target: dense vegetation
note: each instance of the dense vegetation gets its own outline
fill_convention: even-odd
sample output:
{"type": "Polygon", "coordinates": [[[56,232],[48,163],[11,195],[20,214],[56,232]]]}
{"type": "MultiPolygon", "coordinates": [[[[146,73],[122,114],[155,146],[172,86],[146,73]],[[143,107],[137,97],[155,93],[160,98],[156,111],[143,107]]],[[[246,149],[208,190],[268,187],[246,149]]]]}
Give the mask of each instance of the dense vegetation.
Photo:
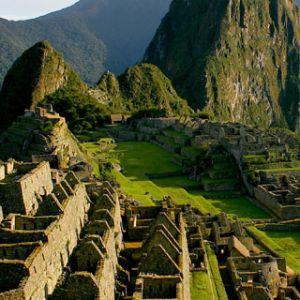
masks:
{"type": "Polygon", "coordinates": [[[101,126],[111,113],[133,114],[133,118],[146,116],[159,117],[188,114],[192,112],[186,102],[177,95],[169,79],[155,66],[148,64],[140,64],[127,69],[125,73],[118,77],[109,72],[105,73],[98,84],[94,89],[90,89],[72,69],[64,62],[64,58],[53,49],[48,41],[38,43],[26,51],[14,64],[6,76],[0,95],[0,112],[2,131],[6,128],[19,116],[23,114],[25,109],[34,108],[41,103],[48,103],[53,104],[54,109],[67,119],[69,127],[73,132],[78,133],[91,130],[101,126]]]}
{"type": "Polygon", "coordinates": [[[80,78],[64,61],[63,57],[54,50],[48,42],[39,42],[24,53],[14,64],[6,76],[0,95],[0,116],[2,130],[8,126],[19,116],[23,114],[25,109],[34,108],[42,102],[53,104],[55,110],[67,119],[70,129],[75,132],[80,132],[84,130],[90,130],[98,126],[102,125],[109,112],[107,107],[89,95],[89,88],[80,78]]]}
{"type": "Polygon", "coordinates": [[[114,110],[126,112],[137,113],[137,115],[146,115],[165,116],[177,114],[187,114],[191,112],[185,100],[179,97],[173,87],[170,81],[156,66],[149,64],[139,64],[125,70],[125,73],[118,77],[109,72],[104,74],[100,80],[97,86],[102,93],[101,98],[103,102],[107,102],[110,107],[114,110]]]}
{"type": "Polygon", "coordinates": [[[300,11],[292,1],[279,0],[275,1],[259,0],[230,1],[208,0],[199,1],[195,0],[188,1],[174,0],[169,12],[162,22],[145,55],[145,61],[155,64],[170,78],[179,95],[187,99],[192,107],[203,109],[223,121],[236,121],[259,127],[266,128],[272,125],[283,126],[289,125],[292,130],[298,128],[300,89],[299,79],[300,73],[300,11]]]}
{"type": "Polygon", "coordinates": [[[26,49],[38,41],[47,39],[59,51],[63,53],[67,61],[81,76],[87,83],[95,83],[101,73],[107,68],[119,74],[129,66],[140,60],[160,21],[167,11],[171,0],[89,0],[82,0],[70,7],[34,20],[11,22],[0,18],[0,87],[6,73],[15,59],[26,49]]]}
{"type": "Polygon", "coordinates": [[[95,99],[88,95],[87,90],[81,90],[75,85],[70,84],[43,99],[43,103],[51,103],[56,111],[66,118],[69,127],[73,132],[77,133],[81,133],[90,130],[94,129],[102,125],[106,120],[109,113],[109,109],[104,105],[96,101],[95,99]]]}
{"type": "Polygon", "coordinates": [[[68,83],[69,78],[77,79],[77,86],[84,86],[69,67],[65,65],[62,56],[55,51],[48,42],[40,42],[29,49],[25,51],[21,57],[14,63],[12,67],[6,75],[0,95],[0,118],[1,120],[0,129],[3,129],[10,125],[16,118],[24,113],[24,110],[35,107],[46,95],[51,93],[68,83]]]}

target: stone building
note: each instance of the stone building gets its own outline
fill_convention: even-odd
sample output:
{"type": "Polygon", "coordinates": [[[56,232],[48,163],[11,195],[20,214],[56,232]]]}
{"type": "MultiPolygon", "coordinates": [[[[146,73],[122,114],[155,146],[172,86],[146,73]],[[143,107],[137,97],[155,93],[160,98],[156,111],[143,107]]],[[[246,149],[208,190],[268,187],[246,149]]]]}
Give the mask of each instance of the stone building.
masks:
{"type": "Polygon", "coordinates": [[[227,288],[228,299],[251,300],[258,300],[263,299],[276,300],[299,299],[300,294],[297,288],[298,284],[294,277],[288,274],[286,262],[284,258],[272,255],[263,250],[264,246],[250,236],[241,222],[229,218],[224,213],[216,216],[203,216],[192,209],[186,212],[185,216],[188,226],[188,233],[190,251],[195,270],[204,270],[208,268],[206,257],[207,256],[203,241],[209,241],[214,249],[219,262],[222,267],[222,279],[227,288]]]}
{"type": "Polygon", "coordinates": [[[254,189],[255,197],[263,206],[268,208],[272,213],[280,219],[284,220],[293,219],[299,218],[300,214],[300,183],[296,182],[292,183],[288,183],[285,185],[267,184],[259,185],[254,189]]]}
{"type": "Polygon", "coordinates": [[[300,299],[300,294],[296,287],[292,286],[288,286],[288,280],[285,262],[283,259],[265,255],[266,256],[238,257],[230,257],[227,262],[231,277],[239,299],[244,300],[276,299],[280,300],[289,299],[300,299]]]}
{"type": "MultiPolygon", "coordinates": [[[[87,215],[90,205],[90,201],[84,185],[78,180],[74,173],[68,172],[61,177],[59,182],[53,182],[53,188],[48,190],[44,195],[36,194],[38,206],[28,215],[25,210],[23,215],[19,210],[18,204],[15,211],[12,206],[9,214],[5,216],[1,224],[0,233],[0,299],[19,299],[34,300],[47,299],[53,292],[60,276],[78,242],[82,229],[88,220],[87,215]]],[[[44,173],[45,178],[52,178],[48,163],[40,165],[34,169],[29,169],[29,177],[34,177],[35,172],[40,176],[41,168],[44,173]]],[[[38,182],[32,179],[31,190],[21,184],[21,191],[24,190],[25,196],[21,202],[26,201],[27,192],[31,204],[33,195],[32,191],[36,184],[39,191],[38,182]]],[[[42,187],[44,182],[39,182],[42,187]]]]}
{"type": "Polygon", "coordinates": [[[28,215],[34,215],[45,197],[50,194],[53,189],[53,184],[49,162],[43,162],[39,164],[35,163],[19,163],[13,160],[11,160],[0,166],[0,170],[2,169],[0,180],[0,193],[1,203],[4,214],[12,212],[28,215]]]}
{"type": "Polygon", "coordinates": [[[69,267],[69,272],[67,276],[64,275],[63,281],[53,295],[53,299],[79,299],[92,300],[97,299],[102,300],[111,300],[115,299],[115,291],[118,285],[117,277],[118,269],[118,257],[122,247],[123,234],[119,199],[117,194],[108,182],[102,185],[98,184],[88,184],[87,189],[92,203],[93,203],[88,222],[83,231],[81,239],[70,260],[69,267]]]}
{"type": "Polygon", "coordinates": [[[190,262],[186,232],[182,208],[178,206],[174,206],[166,197],[161,206],[153,207],[131,206],[126,206],[125,219],[125,227],[126,233],[124,237],[124,249],[120,254],[120,263],[127,275],[124,279],[124,285],[128,287],[127,291],[128,295],[132,294],[134,300],[145,299],[190,299],[189,280],[189,272],[190,262]]]}

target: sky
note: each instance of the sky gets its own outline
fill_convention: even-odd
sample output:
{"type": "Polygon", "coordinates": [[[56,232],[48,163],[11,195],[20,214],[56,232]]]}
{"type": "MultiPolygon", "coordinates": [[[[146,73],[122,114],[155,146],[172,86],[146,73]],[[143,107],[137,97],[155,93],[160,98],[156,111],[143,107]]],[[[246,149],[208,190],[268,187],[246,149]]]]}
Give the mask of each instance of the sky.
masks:
{"type": "Polygon", "coordinates": [[[77,2],[79,0],[0,0],[0,17],[5,18],[11,20],[21,20],[33,18],[46,14],[50,12],[58,10],[71,5],[77,2]]]}

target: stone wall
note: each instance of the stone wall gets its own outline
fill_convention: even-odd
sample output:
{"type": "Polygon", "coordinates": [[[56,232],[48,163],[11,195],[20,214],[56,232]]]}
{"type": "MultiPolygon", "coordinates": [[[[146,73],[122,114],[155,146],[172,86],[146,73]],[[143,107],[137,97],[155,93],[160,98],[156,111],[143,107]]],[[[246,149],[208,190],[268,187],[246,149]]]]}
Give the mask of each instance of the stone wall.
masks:
{"type": "Polygon", "coordinates": [[[230,275],[235,288],[238,292],[239,299],[277,299],[281,289],[286,289],[288,284],[286,270],[280,270],[281,262],[273,256],[264,256],[256,256],[243,258],[241,257],[232,257],[228,258],[227,262],[230,275]],[[243,291],[247,298],[240,297],[243,291]]]}
{"type": "Polygon", "coordinates": [[[53,188],[50,166],[48,162],[41,162],[37,167],[27,174],[19,179],[16,183],[18,187],[19,193],[24,204],[24,214],[29,215],[34,215],[38,209],[39,205],[38,199],[36,195],[45,196],[51,193],[53,188]]]}
{"type": "Polygon", "coordinates": [[[279,178],[284,177],[292,177],[298,179],[296,180],[300,180],[300,167],[298,170],[288,169],[284,169],[283,171],[277,170],[272,171],[268,170],[260,171],[260,176],[262,180],[262,182],[268,183],[269,182],[273,182],[279,178]]]}
{"type": "Polygon", "coordinates": [[[87,187],[92,202],[94,203],[90,220],[84,230],[84,236],[75,251],[70,263],[71,274],[64,283],[56,292],[54,299],[81,299],[114,300],[117,283],[116,279],[117,275],[118,257],[119,253],[123,246],[122,226],[120,206],[118,196],[108,182],[102,185],[94,184],[89,184],[87,187]],[[79,285],[84,286],[86,290],[81,290],[79,285]]]}
{"type": "Polygon", "coordinates": [[[81,230],[87,219],[87,214],[89,207],[88,197],[85,189],[82,184],[78,184],[75,189],[74,196],[68,199],[64,206],[64,213],[55,225],[47,235],[48,241],[43,247],[42,251],[35,258],[29,268],[31,276],[28,280],[25,286],[25,294],[28,298],[32,297],[32,299],[44,299],[45,297],[53,292],[58,279],[63,269],[67,265],[70,256],[77,244],[79,239],[81,230]]]}
{"type": "Polygon", "coordinates": [[[34,215],[37,211],[41,202],[44,201],[42,197],[46,196],[52,192],[53,186],[50,166],[48,162],[43,162],[39,164],[20,164],[16,163],[14,168],[15,174],[7,174],[4,180],[0,181],[0,204],[2,205],[4,214],[12,213],[19,213],[27,215],[34,215]]]}
{"type": "MultiPolygon", "coordinates": [[[[84,185],[78,182],[76,184],[69,182],[73,188],[72,195],[66,198],[62,204],[63,212],[58,218],[54,217],[45,217],[29,218],[25,216],[14,216],[14,222],[10,223],[11,229],[6,229],[6,239],[6,243],[16,244],[12,249],[20,251],[24,249],[26,258],[24,264],[28,277],[23,279],[21,287],[23,291],[23,298],[10,298],[13,299],[43,300],[53,293],[54,289],[59,277],[63,271],[63,268],[68,264],[69,258],[77,244],[82,229],[87,220],[87,214],[89,207],[89,199],[84,185]],[[36,233],[32,239],[38,241],[44,241],[39,244],[19,244],[19,246],[16,243],[20,243],[20,238],[14,232],[22,227],[25,234],[25,241],[29,236],[25,233],[36,233]],[[26,248],[32,247],[33,251],[26,251],[26,248]]],[[[1,262],[0,267],[9,267],[9,260],[5,260],[1,262]]],[[[13,291],[2,291],[6,293],[14,294],[13,291]]],[[[1,234],[2,237],[1,242],[5,237],[1,234]]],[[[6,296],[0,295],[0,299],[6,296]]],[[[1,276],[0,281],[4,280],[1,276]]],[[[20,293],[19,289],[16,293],[20,293]]],[[[15,286],[16,290],[19,287],[15,286]]],[[[6,250],[6,256],[8,255],[6,250]]]]}
{"type": "Polygon", "coordinates": [[[135,292],[133,296],[133,300],[152,299],[160,300],[167,299],[185,299],[187,300],[191,298],[182,298],[181,280],[179,276],[169,276],[147,275],[143,275],[138,279],[137,284],[139,288],[137,287],[135,292]],[[157,298],[157,296],[158,295],[161,297],[157,298]]]}
{"type": "Polygon", "coordinates": [[[283,220],[298,218],[300,214],[300,206],[298,205],[284,205],[280,204],[281,196],[273,193],[265,188],[269,185],[261,185],[256,188],[254,188],[254,190],[255,198],[265,207],[272,211],[273,215],[274,214],[281,219],[285,219],[283,220]]]}
{"type": "Polygon", "coordinates": [[[156,128],[161,130],[169,127],[174,125],[178,122],[178,118],[146,118],[139,120],[137,124],[137,128],[144,127],[149,127],[156,128]]]}
{"type": "Polygon", "coordinates": [[[186,225],[182,214],[180,214],[180,219],[179,223],[181,236],[180,237],[180,244],[182,251],[180,262],[182,273],[183,278],[182,291],[182,299],[191,299],[190,290],[190,267],[191,263],[188,246],[187,236],[186,229],[186,225]]]}

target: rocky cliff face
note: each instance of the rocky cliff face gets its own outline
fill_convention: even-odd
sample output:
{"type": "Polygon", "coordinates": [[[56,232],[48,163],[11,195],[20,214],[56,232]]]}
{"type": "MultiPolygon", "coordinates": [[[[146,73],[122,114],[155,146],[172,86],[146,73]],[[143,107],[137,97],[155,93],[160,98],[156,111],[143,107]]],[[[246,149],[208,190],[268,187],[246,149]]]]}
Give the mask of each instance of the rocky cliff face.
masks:
{"type": "Polygon", "coordinates": [[[293,129],[299,128],[300,76],[300,11],[293,0],[205,0],[201,1],[193,0],[174,0],[169,12],[162,22],[145,55],[145,61],[158,65],[172,81],[180,96],[186,98],[191,106],[211,112],[218,119],[236,121],[264,128],[274,125],[288,125],[293,129]]]}
{"type": "MultiPolygon", "coordinates": [[[[12,67],[6,75],[0,95],[0,117],[1,123],[0,127],[4,128],[11,124],[17,117],[23,114],[25,109],[34,108],[46,96],[54,92],[60,88],[68,84],[71,79],[73,82],[76,77],[75,73],[64,63],[64,59],[54,50],[48,42],[39,42],[31,48],[24,52],[24,54],[14,63],[12,67]]],[[[84,86],[78,78],[78,85],[84,86]]]]}
{"type": "Polygon", "coordinates": [[[99,100],[109,105],[114,111],[132,112],[136,112],[140,110],[155,109],[165,109],[167,113],[171,115],[173,114],[186,113],[190,111],[186,101],[178,96],[169,79],[162,73],[158,67],[150,64],[139,64],[127,69],[125,73],[118,77],[109,72],[104,74],[97,85],[99,100]]]}

